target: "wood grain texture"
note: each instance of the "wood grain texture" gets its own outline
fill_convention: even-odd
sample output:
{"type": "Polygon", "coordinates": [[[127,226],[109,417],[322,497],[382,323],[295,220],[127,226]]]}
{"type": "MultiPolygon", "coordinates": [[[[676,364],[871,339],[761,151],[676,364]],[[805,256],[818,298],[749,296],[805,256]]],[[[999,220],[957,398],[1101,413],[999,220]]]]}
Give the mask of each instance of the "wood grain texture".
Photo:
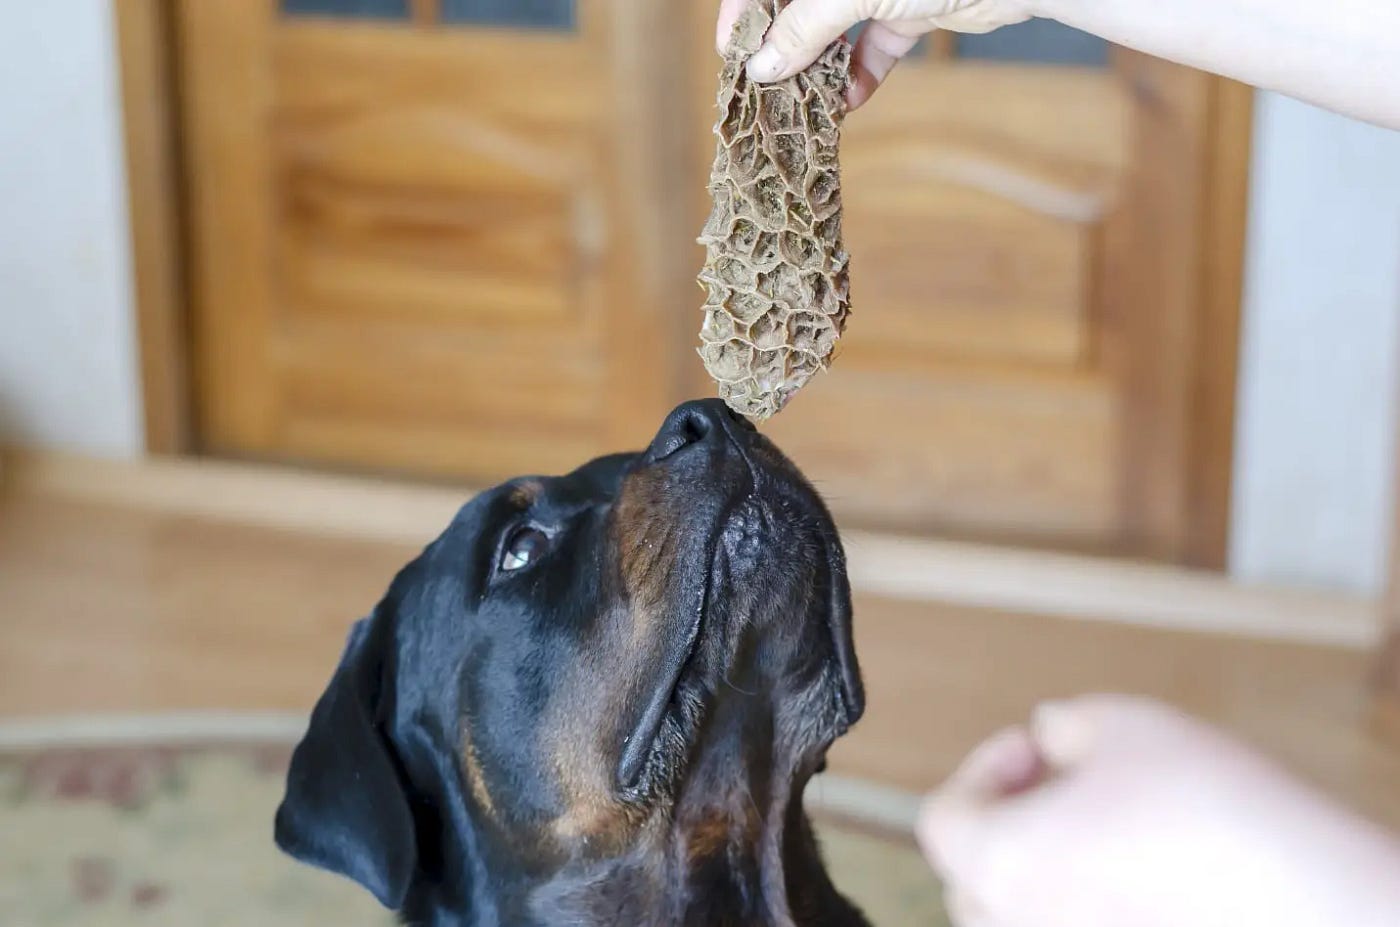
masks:
{"type": "Polygon", "coordinates": [[[441,0],[409,0],[411,19],[414,24],[421,27],[431,27],[438,24],[441,12],[441,0]]]}
{"type": "Polygon", "coordinates": [[[1219,569],[1227,564],[1234,464],[1235,417],[1239,358],[1253,117],[1254,89],[1238,82],[1217,78],[1211,79],[1210,142],[1208,149],[1206,214],[1202,242],[1204,265],[1199,299],[1200,315],[1194,348],[1195,370],[1191,409],[1192,423],[1188,478],[1186,532],[1179,560],[1194,566],[1219,569]]]}
{"type": "Polygon", "coordinates": [[[1393,628],[1386,633],[1382,646],[1378,649],[1374,671],[1375,686],[1382,696],[1400,704],[1400,629],[1393,628]]]}
{"type": "Polygon", "coordinates": [[[1128,129],[1130,160],[1119,191],[1120,207],[1103,223],[1100,288],[1099,365],[1108,373],[1122,410],[1118,466],[1120,537],[1127,548],[1164,559],[1180,559],[1187,530],[1187,503],[1196,322],[1201,294],[1203,218],[1210,78],[1134,51],[1115,49],[1115,73],[1132,100],[1135,116],[1128,129]]]}
{"type": "Polygon", "coordinates": [[[621,16],[607,3],[582,8],[578,32],[560,34],[460,26],[413,28],[356,19],[281,19],[264,2],[251,9],[189,12],[188,51],[242,34],[241,76],[250,83],[236,105],[213,114],[223,62],[190,64],[209,95],[192,127],[205,206],[195,216],[209,264],[198,266],[204,377],[198,391],[208,447],[229,454],[493,481],[513,472],[570,468],[583,458],[643,442],[679,394],[676,383],[681,268],[692,229],[662,193],[680,184],[688,166],[667,157],[667,140],[678,136],[664,83],[646,79],[668,57],[660,15],[621,16]],[[509,94],[482,91],[515,74],[509,94]],[[229,281],[235,267],[256,280],[229,281]]]}
{"type": "MultiPolygon", "coordinates": [[[[1110,69],[1052,67],[940,57],[911,59],[846,126],[842,154],[854,314],[831,372],[813,383],[770,427],[848,519],[896,530],[1036,544],[1222,568],[1228,527],[1230,454],[1249,115],[1248,94],[1198,72],[1115,48],[1110,69]]],[[[712,107],[715,62],[708,48],[695,54],[695,99],[706,114],[712,107]]]]}
{"type": "MultiPolygon", "coordinates": [[[[14,492],[0,497],[0,586],[7,606],[0,656],[0,717],[196,710],[308,710],[327,679],[351,622],[369,611],[396,571],[427,538],[390,543],[234,524],[219,519],[14,492]]],[[[903,603],[858,594],[856,634],[869,694],[866,717],[831,753],[831,770],[921,792],[942,780],[975,743],[1003,725],[1024,720],[1036,701],[1090,691],[1119,690],[1165,698],[1253,742],[1314,782],[1391,827],[1400,827],[1400,723],[1366,697],[1366,654],[1352,650],[1125,627],[928,603],[903,603]]]]}
{"type": "MultiPolygon", "coordinates": [[[[207,448],[226,454],[486,480],[644,442],[665,410],[680,398],[712,391],[692,353],[699,299],[690,282],[701,255],[692,240],[706,211],[702,186],[717,62],[708,39],[712,7],[692,4],[693,29],[674,29],[672,10],[584,4],[572,34],[278,17],[270,0],[228,8],[180,0],[191,196],[200,433],[207,448]],[[512,73],[510,93],[484,92],[512,73]]],[[[839,513],[877,527],[1223,566],[1228,506],[1248,101],[1202,74],[1117,50],[1112,69],[1063,68],[930,57],[910,62],[848,125],[845,148],[856,317],[832,374],[818,381],[772,425],[773,434],[829,492],[839,513]]]]}
{"type": "Polygon", "coordinates": [[[124,0],[113,4],[118,40],[131,240],[146,449],[152,453],[184,453],[192,448],[184,250],[181,234],[181,202],[170,7],[167,0],[124,0]]]}
{"type": "Polygon", "coordinates": [[[1392,492],[1390,530],[1386,582],[1381,601],[1382,633],[1380,643],[1376,651],[1372,672],[1374,687],[1400,712],[1400,444],[1392,450],[1391,474],[1392,492]]]}
{"type": "Polygon", "coordinates": [[[695,361],[687,315],[701,253],[694,240],[698,230],[682,191],[703,184],[703,168],[691,141],[697,129],[686,106],[687,75],[684,66],[693,37],[675,26],[676,12],[667,4],[584,3],[579,8],[585,31],[593,36],[589,50],[607,65],[609,104],[601,127],[606,140],[601,154],[609,165],[604,188],[613,230],[605,277],[607,400],[611,413],[607,436],[614,449],[641,446],[674,403],[688,397],[685,373],[695,361]]]}
{"type": "Polygon", "coordinates": [[[234,4],[175,0],[180,46],[183,139],[189,172],[190,255],[197,422],[201,447],[218,451],[264,452],[274,446],[279,425],[274,368],[267,348],[273,332],[274,202],[270,194],[274,171],[263,130],[272,118],[273,88],[267,76],[277,6],[270,0],[234,4]]]}

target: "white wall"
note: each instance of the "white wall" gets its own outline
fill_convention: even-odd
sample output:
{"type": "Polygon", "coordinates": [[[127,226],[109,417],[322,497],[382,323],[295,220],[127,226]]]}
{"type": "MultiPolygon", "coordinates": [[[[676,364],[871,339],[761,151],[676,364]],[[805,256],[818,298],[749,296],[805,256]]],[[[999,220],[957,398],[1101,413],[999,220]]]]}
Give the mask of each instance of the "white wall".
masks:
{"type": "Polygon", "coordinates": [[[1397,421],[1397,349],[1400,345],[1400,134],[1361,124],[1273,94],[1258,95],[1237,436],[1231,569],[1243,579],[1305,583],[1370,593],[1381,589],[1391,510],[1390,451],[1397,421]]]}
{"type": "Polygon", "coordinates": [[[60,3],[11,4],[0,27],[0,438],[113,455],[135,455],[143,445],[134,336],[115,42],[109,0],[66,0],[60,3]]]}

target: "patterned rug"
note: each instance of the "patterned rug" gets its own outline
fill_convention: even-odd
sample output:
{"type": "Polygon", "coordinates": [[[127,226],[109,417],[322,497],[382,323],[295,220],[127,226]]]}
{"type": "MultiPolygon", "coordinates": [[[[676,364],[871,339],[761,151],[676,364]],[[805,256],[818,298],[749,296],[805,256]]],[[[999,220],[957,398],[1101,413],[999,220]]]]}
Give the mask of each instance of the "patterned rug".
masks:
{"type": "MultiPolygon", "coordinates": [[[[0,925],[7,927],[55,927],[59,925],[101,925],[105,927],[275,927],[331,924],[346,927],[389,927],[393,920],[363,891],[347,881],[294,863],[280,854],[271,843],[271,824],[291,748],[284,742],[182,744],[145,743],[114,746],[0,746],[0,925]]],[[[876,926],[945,925],[936,885],[912,844],[864,823],[817,818],[835,884],[861,905],[876,926]]]]}

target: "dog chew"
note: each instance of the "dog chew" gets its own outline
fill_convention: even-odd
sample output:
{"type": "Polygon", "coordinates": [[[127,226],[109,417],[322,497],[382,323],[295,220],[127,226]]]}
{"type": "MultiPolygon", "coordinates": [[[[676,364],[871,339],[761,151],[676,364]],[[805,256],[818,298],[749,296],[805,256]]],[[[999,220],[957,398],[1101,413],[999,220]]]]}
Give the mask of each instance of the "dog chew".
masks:
{"type": "Polygon", "coordinates": [[[699,281],[706,294],[699,352],[723,399],[736,411],[759,421],[777,413],[812,376],[828,365],[849,313],[847,255],[843,247],[838,148],[851,49],[844,37],[833,43],[811,67],[787,80],[766,86],[749,82],[744,63],[759,47],[774,16],[789,0],[754,0],[736,25],[721,72],[716,125],[717,151],[708,188],[714,205],[699,240],[708,254],[699,281]]]}

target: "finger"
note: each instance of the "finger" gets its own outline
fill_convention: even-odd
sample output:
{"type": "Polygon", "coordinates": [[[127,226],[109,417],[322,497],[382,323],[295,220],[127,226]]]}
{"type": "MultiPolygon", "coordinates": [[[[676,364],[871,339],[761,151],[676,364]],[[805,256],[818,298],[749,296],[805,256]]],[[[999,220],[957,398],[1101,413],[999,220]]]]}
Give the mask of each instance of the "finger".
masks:
{"type": "Polygon", "coordinates": [[[956,882],[959,876],[974,868],[981,854],[987,810],[1000,798],[1023,791],[1043,776],[1044,765],[1029,732],[1020,726],[1003,730],[978,746],[942,787],[927,799],[920,814],[916,834],[930,865],[946,879],[956,882]]]}
{"type": "Polygon", "coordinates": [[[750,60],[747,66],[749,78],[759,82],[770,82],[787,78],[811,64],[829,45],[862,19],[857,10],[858,0],[795,0],[780,12],[770,28],[764,45],[750,60]]]}
{"type": "Polygon", "coordinates": [[[1163,743],[1199,738],[1202,726],[1170,705],[1140,696],[1113,694],[1092,694],[1041,704],[1034,709],[1030,723],[1031,732],[1040,752],[1052,769],[1061,770],[1085,764],[1097,753],[1112,748],[1116,753],[1151,745],[1160,748],[1163,743]]]}
{"type": "Polygon", "coordinates": [[[895,66],[918,43],[919,35],[906,35],[881,22],[871,22],[857,40],[852,56],[852,82],[847,94],[848,108],[853,110],[866,102],[895,66]]]}
{"type": "Polygon", "coordinates": [[[939,791],[944,794],[971,801],[991,801],[1023,790],[1035,781],[1043,767],[1038,748],[1028,729],[1017,725],[1003,729],[984,741],[973,750],[939,791]]]}
{"type": "Polygon", "coordinates": [[[718,16],[716,38],[716,47],[721,56],[725,54],[734,32],[734,28],[745,8],[751,0],[721,0],[718,16]]]}
{"type": "Polygon", "coordinates": [[[1099,725],[1093,703],[1083,700],[1042,703],[1033,710],[1030,725],[1031,734],[1038,751],[1048,765],[1058,771],[1078,766],[1091,755],[1098,742],[1099,725]]]}

